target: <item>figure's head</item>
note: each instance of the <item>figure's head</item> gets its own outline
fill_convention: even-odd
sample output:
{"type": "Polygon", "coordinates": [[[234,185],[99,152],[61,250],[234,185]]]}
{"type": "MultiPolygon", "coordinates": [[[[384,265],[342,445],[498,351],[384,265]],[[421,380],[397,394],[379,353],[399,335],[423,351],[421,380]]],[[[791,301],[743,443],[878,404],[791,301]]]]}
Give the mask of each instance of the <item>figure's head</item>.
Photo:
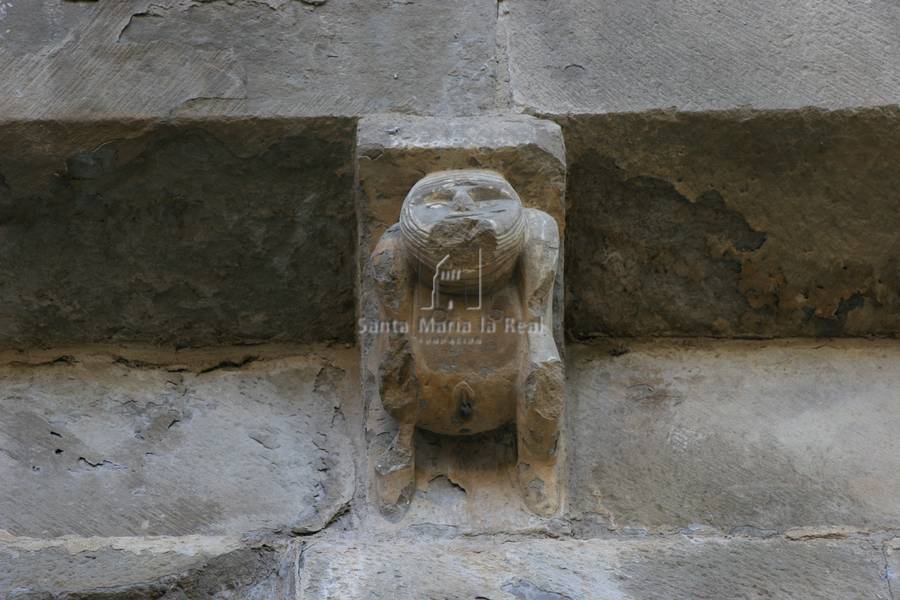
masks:
{"type": "Polygon", "coordinates": [[[479,281],[479,256],[481,265],[481,284],[489,288],[506,280],[512,273],[525,242],[525,221],[521,202],[516,192],[505,178],[495,172],[483,170],[453,170],[433,173],[420,180],[409,192],[402,207],[400,225],[406,247],[422,274],[431,279],[439,263],[441,273],[455,273],[449,280],[441,277],[441,289],[450,293],[477,288],[479,281]]]}

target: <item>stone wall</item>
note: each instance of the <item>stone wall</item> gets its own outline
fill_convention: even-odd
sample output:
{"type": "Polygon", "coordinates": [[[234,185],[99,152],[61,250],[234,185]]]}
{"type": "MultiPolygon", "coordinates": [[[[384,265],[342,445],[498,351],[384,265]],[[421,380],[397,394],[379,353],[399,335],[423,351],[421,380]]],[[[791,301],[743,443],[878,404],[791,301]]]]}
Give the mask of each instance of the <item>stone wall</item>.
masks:
{"type": "Polygon", "coordinates": [[[525,112],[556,120],[563,126],[569,161],[568,329],[575,337],[652,335],[741,337],[895,335],[900,329],[896,209],[900,83],[897,61],[898,8],[886,1],[785,6],[728,0],[672,6],[651,0],[628,4],[580,0],[559,6],[537,1],[353,2],[148,0],[80,2],[17,0],[3,4],[0,94],[0,142],[11,151],[0,157],[0,213],[6,285],[0,303],[0,345],[7,347],[87,341],[129,340],[181,345],[353,338],[354,239],[352,172],[355,123],[360,116],[383,112],[449,116],[525,112]]]}
{"type": "Polygon", "coordinates": [[[892,0],[824,0],[819,2],[606,0],[6,0],[0,3],[0,437],[0,599],[235,598],[254,600],[481,598],[529,599],[894,598],[900,588],[900,387],[900,280],[900,37],[900,6],[892,0]],[[450,439],[418,432],[414,500],[406,514],[386,520],[370,500],[370,449],[384,438],[370,374],[352,343],[364,299],[357,284],[362,247],[389,220],[410,183],[439,165],[500,167],[529,198],[565,215],[565,328],[568,335],[565,503],[552,519],[530,513],[517,490],[514,430],[450,439]],[[542,180],[532,166],[548,155],[568,168],[542,180]],[[458,148],[446,123],[464,124],[473,144],[458,148]],[[356,159],[389,163],[403,174],[359,166],[356,159]],[[535,135],[518,149],[503,141],[517,131],[535,135]],[[544,142],[560,126],[566,148],[544,142]],[[419,135],[450,140],[426,148],[419,135]]]}

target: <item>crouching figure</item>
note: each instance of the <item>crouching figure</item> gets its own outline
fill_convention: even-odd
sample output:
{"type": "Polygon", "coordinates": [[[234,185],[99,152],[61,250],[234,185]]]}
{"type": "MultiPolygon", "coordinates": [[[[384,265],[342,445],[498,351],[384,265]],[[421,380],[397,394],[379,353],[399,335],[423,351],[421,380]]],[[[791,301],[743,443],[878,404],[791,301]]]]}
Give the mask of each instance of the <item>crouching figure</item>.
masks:
{"type": "Polygon", "coordinates": [[[385,231],[370,258],[369,275],[375,283],[383,321],[394,324],[378,336],[380,397],[385,410],[398,422],[398,431],[391,444],[375,460],[375,485],[382,510],[389,513],[407,506],[415,489],[414,436],[415,427],[445,435],[471,435],[515,423],[517,434],[517,476],[526,505],[540,516],[556,513],[560,500],[558,475],[565,375],[553,334],[553,294],[559,249],[558,225],[550,215],[524,206],[510,183],[496,171],[460,170],[432,173],[416,183],[404,200],[399,222],[385,231]]]}

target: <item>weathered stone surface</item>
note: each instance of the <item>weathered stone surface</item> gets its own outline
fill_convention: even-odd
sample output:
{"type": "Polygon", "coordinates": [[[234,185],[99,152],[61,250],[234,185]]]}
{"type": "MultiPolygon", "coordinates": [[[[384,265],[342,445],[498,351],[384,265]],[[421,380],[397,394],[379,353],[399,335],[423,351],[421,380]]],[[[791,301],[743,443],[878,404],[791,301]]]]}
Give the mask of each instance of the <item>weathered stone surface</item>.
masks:
{"type": "MultiPolygon", "coordinates": [[[[560,130],[557,124],[522,115],[447,119],[393,115],[368,116],[360,120],[357,143],[357,205],[359,224],[361,318],[371,324],[380,318],[373,281],[363,275],[367,260],[386,229],[397,222],[405,196],[422,177],[432,172],[459,169],[485,169],[500,172],[513,187],[525,207],[541,209],[557,220],[560,235],[564,235],[565,211],[565,153],[560,130]]],[[[467,514],[481,525],[486,520],[492,524],[522,521],[522,503],[505,491],[516,479],[509,480],[509,462],[504,459],[492,464],[489,459],[507,457],[499,445],[512,441],[502,431],[486,440],[487,448],[437,437],[415,441],[415,454],[424,459],[417,464],[415,498],[424,508],[402,523],[415,526],[430,514],[453,515],[452,524],[440,519],[443,524],[468,530],[467,514]],[[476,506],[497,506],[504,515],[494,520],[487,512],[479,516],[469,508],[476,506]],[[462,459],[449,457],[444,449],[466,450],[462,459]],[[473,484],[469,496],[459,480],[473,484]],[[474,461],[473,452],[481,455],[474,461]]],[[[380,406],[376,376],[379,370],[374,347],[375,335],[360,331],[365,377],[364,393],[367,410],[367,429],[372,455],[380,455],[396,433],[397,425],[380,406]]],[[[562,271],[557,268],[554,290],[553,330],[562,340],[562,271]]]]}
{"type": "Polygon", "coordinates": [[[763,540],[681,537],[669,539],[617,540],[505,540],[501,543],[484,540],[445,540],[429,542],[416,539],[313,544],[304,552],[299,600],[405,599],[439,598],[449,600],[479,598],[529,600],[611,600],[755,598],[792,599],[887,598],[888,590],[883,579],[884,568],[880,548],[867,540],[792,542],[781,540],[763,540]]]}
{"type": "Polygon", "coordinates": [[[239,598],[243,600],[288,600],[293,581],[291,552],[280,553],[268,545],[241,546],[236,540],[209,538],[106,538],[68,539],[61,542],[0,537],[0,597],[11,600],[81,600],[89,598],[99,600],[148,600],[162,598],[177,600],[208,598],[239,598]]]}
{"type": "Polygon", "coordinates": [[[748,337],[897,335],[900,331],[900,217],[897,207],[900,173],[900,112],[895,108],[865,111],[623,115],[563,120],[570,167],[566,266],[568,327],[575,335],[748,337]]]}
{"type": "Polygon", "coordinates": [[[385,229],[397,221],[404,198],[415,183],[428,173],[440,170],[475,168],[496,170],[507,178],[526,206],[539,209],[550,214],[565,227],[565,192],[566,178],[565,151],[560,127],[555,123],[523,115],[509,115],[446,119],[391,114],[366,116],[358,122],[357,152],[360,220],[368,254],[385,229]]]}
{"type": "Polygon", "coordinates": [[[836,108],[888,105],[900,103],[900,37],[900,6],[891,0],[838,0],[786,4],[777,0],[746,2],[735,0],[671,2],[643,0],[629,2],[585,0],[557,3],[540,0],[518,0],[500,5],[500,41],[506,47],[512,102],[540,114],[597,114],[673,108],[686,111],[720,110],[742,107],[765,108],[799,108],[809,106],[836,108]]]}
{"type": "Polygon", "coordinates": [[[760,536],[795,527],[831,527],[828,531],[806,532],[797,539],[842,533],[837,525],[866,531],[900,528],[900,374],[900,344],[893,341],[642,343],[621,340],[597,346],[569,346],[568,354],[570,402],[571,516],[587,527],[671,529],[702,525],[760,536]]]}
{"type": "Polygon", "coordinates": [[[110,355],[76,352],[53,359],[51,355],[0,368],[0,482],[0,529],[12,535],[46,539],[62,536],[140,536],[233,535],[253,531],[316,531],[345,509],[355,489],[352,447],[341,405],[357,395],[353,350],[276,354],[270,356],[260,347],[194,356],[187,352],[160,358],[154,353],[110,355]]]}
{"type": "Polygon", "coordinates": [[[305,3],[295,0],[144,0],[84,2],[59,2],[55,0],[7,0],[0,15],[0,119],[112,119],[179,115],[260,116],[352,115],[390,110],[434,114],[469,114],[493,108],[495,101],[495,42],[496,4],[491,0],[450,0],[434,3],[359,0],[305,3]]]}
{"type": "Polygon", "coordinates": [[[120,340],[182,346],[255,342],[273,340],[300,342],[353,337],[355,224],[352,196],[352,151],[355,129],[351,119],[267,121],[262,120],[151,122],[20,123],[0,125],[0,147],[16,150],[0,155],[0,279],[0,347],[54,346],[120,340]]]}

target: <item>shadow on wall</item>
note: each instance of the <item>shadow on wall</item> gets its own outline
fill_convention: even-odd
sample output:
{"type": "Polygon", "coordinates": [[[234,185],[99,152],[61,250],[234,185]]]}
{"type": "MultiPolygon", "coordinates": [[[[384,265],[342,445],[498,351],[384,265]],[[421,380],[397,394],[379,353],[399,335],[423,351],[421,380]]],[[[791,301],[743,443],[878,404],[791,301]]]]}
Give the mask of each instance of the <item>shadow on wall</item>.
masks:
{"type": "Polygon", "coordinates": [[[272,341],[306,342],[327,339],[352,340],[354,318],[355,236],[351,160],[355,125],[352,120],[323,119],[312,122],[247,120],[230,122],[27,124],[6,125],[0,131],[2,146],[21,150],[0,158],[0,276],[5,283],[0,294],[0,343],[9,346],[44,345],[125,340],[184,346],[272,341]]]}

